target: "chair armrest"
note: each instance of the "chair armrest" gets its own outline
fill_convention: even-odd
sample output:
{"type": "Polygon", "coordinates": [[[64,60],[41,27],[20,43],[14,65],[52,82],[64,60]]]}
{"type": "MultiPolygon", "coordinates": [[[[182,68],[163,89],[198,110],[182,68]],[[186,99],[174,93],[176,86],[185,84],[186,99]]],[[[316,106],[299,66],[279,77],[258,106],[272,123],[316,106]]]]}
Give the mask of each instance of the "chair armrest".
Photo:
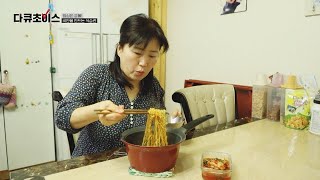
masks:
{"type": "Polygon", "coordinates": [[[187,123],[191,122],[193,118],[192,118],[190,110],[188,104],[186,97],[181,93],[179,92],[174,92],[172,96],[172,100],[175,102],[180,103],[181,107],[182,107],[183,113],[186,119],[187,123]]]}

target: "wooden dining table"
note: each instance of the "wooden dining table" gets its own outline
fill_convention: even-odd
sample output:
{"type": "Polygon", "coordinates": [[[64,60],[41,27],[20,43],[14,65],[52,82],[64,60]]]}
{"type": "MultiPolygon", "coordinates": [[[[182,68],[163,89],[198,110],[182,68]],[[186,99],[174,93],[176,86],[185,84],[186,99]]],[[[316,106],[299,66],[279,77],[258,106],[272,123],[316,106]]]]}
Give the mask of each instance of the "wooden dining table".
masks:
{"type": "MultiPolygon", "coordinates": [[[[320,136],[315,135],[305,130],[297,130],[286,128],[279,122],[264,119],[202,136],[184,141],[181,145],[179,155],[173,173],[174,175],[169,179],[193,180],[202,179],[200,166],[202,152],[211,151],[225,152],[230,154],[232,158],[232,180],[320,180],[320,136]]],[[[106,161],[46,176],[45,179],[50,180],[57,180],[66,179],[70,180],[121,179],[160,179],[155,177],[148,177],[129,175],[128,170],[130,164],[127,156],[106,161]]]]}

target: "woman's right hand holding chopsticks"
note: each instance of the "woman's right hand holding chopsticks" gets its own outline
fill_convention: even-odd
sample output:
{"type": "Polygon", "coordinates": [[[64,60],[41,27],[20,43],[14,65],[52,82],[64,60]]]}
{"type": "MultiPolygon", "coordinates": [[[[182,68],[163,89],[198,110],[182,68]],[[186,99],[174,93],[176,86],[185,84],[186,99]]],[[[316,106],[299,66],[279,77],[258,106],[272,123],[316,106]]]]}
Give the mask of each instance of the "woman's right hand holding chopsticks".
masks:
{"type": "Polygon", "coordinates": [[[103,110],[99,112],[108,112],[106,113],[96,113],[100,122],[104,125],[106,126],[110,126],[119,122],[124,118],[126,117],[126,114],[124,114],[124,107],[123,105],[119,105],[119,106],[113,103],[112,101],[106,100],[107,101],[102,101],[98,103],[95,104],[96,109],[98,109],[103,110]]]}
{"type": "Polygon", "coordinates": [[[112,101],[108,100],[107,100],[86,106],[80,107],[74,110],[71,115],[70,122],[71,127],[75,129],[79,129],[84,127],[98,120],[104,125],[106,126],[110,126],[119,122],[126,116],[124,113],[124,106],[122,105],[115,105],[112,101]],[[98,114],[94,111],[97,109],[102,109],[108,111],[110,111],[110,113],[102,114],[98,114]]]}

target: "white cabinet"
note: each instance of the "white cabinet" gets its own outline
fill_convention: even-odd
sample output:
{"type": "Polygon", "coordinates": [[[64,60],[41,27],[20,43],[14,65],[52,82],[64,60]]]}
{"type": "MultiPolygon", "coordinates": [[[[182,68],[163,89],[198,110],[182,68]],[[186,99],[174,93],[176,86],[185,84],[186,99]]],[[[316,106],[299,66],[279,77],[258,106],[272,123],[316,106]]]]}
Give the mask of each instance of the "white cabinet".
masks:
{"type": "Polygon", "coordinates": [[[6,143],[5,134],[4,120],[3,115],[3,111],[4,110],[0,109],[1,113],[0,114],[0,172],[6,170],[8,170],[7,159],[6,143]]]}
{"type": "Polygon", "coordinates": [[[53,0],[54,12],[63,17],[63,14],[69,14],[73,17],[73,14],[80,14],[86,18],[98,18],[98,23],[52,23],[52,29],[54,36],[54,43],[52,47],[53,56],[53,65],[57,70],[53,77],[53,82],[54,90],[61,90],[68,91],[81,72],[91,64],[102,63],[108,63],[113,60],[116,47],[116,45],[119,41],[119,30],[122,22],[130,15],[141,13],[148,14],[148,0],[107,0],[79,1],[75,0],[61,1],[53,0]]]}
{"type": "MultiPolygon", "coordinates": [[[[72,16],[79,14],[83,16],[83,18],[97,18],[99,23],[52,23],[52,30],[54,37],[54,43],[52,46],[52,64],[56,69],[56,73],[53,74],[53,90],[67,92],[72,86],[82,71],[90,65],[100,63],[108,63],[113,60],[116,48],[116,45],[119,41],[119,32],[122,22],[130,15],[141,13],[148,14],[148,0],[101,0],[83,1],[73,0],[63,1],[53,0],[54,12],[61,16],[62,19],[64,14],[68,14],[72,16]]],[[[66,154],[66,149],[69,147],[57,145],[57,154],[66,154]]],[[[57,131],[56,140],[62,142],[66,133],[61,131],[57,131]]],[[[67,156],[58,156],[58,160],[62,160],[69,157],[67,156]]]]}
{"type": "Polygon", "coordinates": [[[43,13],[48,6],[48,2],[39,0],[33,3],[22,1],[3,0],[0,7],[0,21],[2,25],[0,29],[0,53],[2,76],[4,70],[8,70],[10,82],[16,86],[17,90],[17,108],[13,110],[5,110],[0,115],[4,119],[0,121],[1,126],[0,131],[1,136],[0,141],[1,152],[0,161],[1,167],[6,167],[11,170],[55,160],[54,129],[51,92],[52,94],[52,85],[50,69],[51,65],[50,49],[50,45],[48,41],[49,27],[49,23],[37,23],[13,22],[14,13],[43,13]],[[3,161],[3,134],[5,134],[6,142],[6,153],[7,161],[3,161]],[[2,127],[5,123],[5,128],[2,127]]]}
{"type": "Polygon", "coordinates": [[[107,63],[113,60],[116,45],[119,40],[119,33],[120,25],[126,17],[139,13],[148,14],[148,0],[99,0],[85,1],[71,0],[65,1],[51,0],[54,8],[52,14],[57,14],[61,19],[65,16],[80,16],[84,18],[97,18],[98,23],[64,23],[60,22],[50,23],[54,42],[51,47],[49,42],[50,24],[43,22],[14,22],[14,14],[20,14],[24,17],[24,13],[45,13],[48,9],[48,1],[37,0],[33,1],[3,0],[0,7],[0,20],[1,24],[0,33],[0,56],[2,75],[4,70],[8,70],[11,83],[17,86],[17,108],[13,110],[3,110],[0,106],[0,170],[11,170],[56,160],[54,126],[53,116],[54,112],[54,106],[52,102],[52,90],[59,90],[68,91],[81,72],[91,64],[102,63],[107,63]],[[51,66],[56,67],[56,73],[50,74],[51,66]]]}
{"type": "Polygon", "coordinates": [[[103,39],[102,44],[103,52],[102,57],[103,55],[103,62],[106,63],[112,62],[114,59],[115,52],[116,50],[116,46],[120,39],[120,35],[118,34],[103,34],[103,39]]]}
{"type": "Polygon", "coordinates": [[[63,29],[70,32],[80,32],[95,33],[99,33],[100,31],[100,0],[81,1],[77,0],[68,0],[64,1],[58,0],[51,0],[54,8],[54,13],[56,13],[61,19],[64,16],[68,17],[73,18],[76,16],[78,17],[79,16],[83,18],[97,18],[98,22],[99,23],[53,23],[55,27],[53,28],[63,29]]]}
{"type": "Polygon", "coordinates": [[[101,25],[100,23],[101,29],[102,40],[101,47],[102,51],[101,52],[101,57],[103,57],[102,62],[107,63],[113,60],[117,43],[119,42],[120,35],[120,28],[123,21],[128,17],[132,15],[142,13],[148,15],[148,0],[116,0],[118,1],[110,0],[101,0],[101,25]]]}
{"type": "Polygon", "coordinates": [[[59,90],[68,91],[77,78],[83,70],[92,64],[100,63],[100,34],[83,32],[73,32],[62,30],[58,30],[55,34],[55,42],[52,47],[52,51],[53,65],[56,69],[56,73],[54,73],[53,77],[53,81],[55,90],[59,90]]]}

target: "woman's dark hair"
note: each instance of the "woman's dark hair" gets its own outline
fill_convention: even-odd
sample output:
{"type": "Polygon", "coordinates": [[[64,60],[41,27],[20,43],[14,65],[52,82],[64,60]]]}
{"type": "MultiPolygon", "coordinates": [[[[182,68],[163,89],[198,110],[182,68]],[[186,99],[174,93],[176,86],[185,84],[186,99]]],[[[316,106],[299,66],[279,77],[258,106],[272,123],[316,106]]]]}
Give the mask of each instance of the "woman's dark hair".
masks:
{"type": "MultiPolygon", "coordinates": [[[[153,38],[157,39],[161,50],[161,47],[164,53],[168,50],[169,46],[168,42],[165,36],[163,31],[158,23],[154,19],[150,18],[143,14],[137,14],[131,16],[124,20],[121,26],[120,31],[120,40],[118,45],[122,47],[126,44],[128,44],[130,48],[133,45],[144,45],[144,49],[153,38]]],[[[123,72],[120,67],[120,58],[117,54],[117,49],[115,53],[114,61],[110,63],[110,70],[112,75],[121,87],[128,86],[129,88],[133,88],[133,85],[126,79],[126,75],[123,72]]],[[[153,83],[153,68],[149,73],[141,82],[142,92],[144,92],[152,87],[153,83]]]]}

